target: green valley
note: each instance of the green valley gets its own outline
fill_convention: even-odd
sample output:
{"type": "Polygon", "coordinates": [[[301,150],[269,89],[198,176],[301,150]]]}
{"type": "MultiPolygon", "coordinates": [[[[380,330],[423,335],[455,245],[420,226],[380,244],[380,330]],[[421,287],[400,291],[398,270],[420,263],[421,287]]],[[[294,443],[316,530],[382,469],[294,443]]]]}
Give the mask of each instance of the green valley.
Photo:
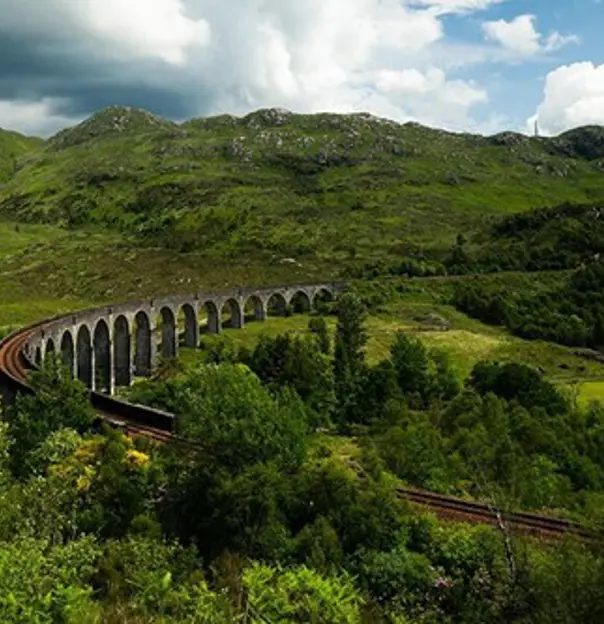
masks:
{"type": "Polygon", "coordinates": [[[266,108],[240,118],[226,115],[175,123],[142,110],[112,106],[44,141],[0,131],[0,336],[45,318],[83,308],[174,294],[253,286],[346,282],[345,291],[334,301],[300,306],[286,300],[278,313],[266,302],[235,330],[247,309],[231,310],[224,331],[212,335],[208,308],[193,311],[193,341],[187,343],[186,303],[164,318],[160,305],[139,321],[137,304],[118,339],[98,317],[86,327],[68,318],[72,359],[52,355],[28,380],[35,391],[4,407],[0,424],[0,587],[0,619],[9,622],[257,623],[382,624],[600,622],[604,613],[602,539],[604,503],[604,128],[590,125],[549,139],[505,132],[494,136],[459,134],[357,114],[302,115],[266,108]],[[181,440],[128,435],[99,421],[89,402],[95,361],[108,379],[97,391],[110,393],[120,360],[119,398],[163,411],[181,440]],[[400,486],[486,503],[498,512],[494,526],[477,525],[471,515],[438,517],[400,497],[400,486]],[[579,523],[590,538],[517,534],[507,512],[534,512],[579,523]],[[163,354],[152,371],[152,344],[163,354]],[[139,348],[151,364],[138,368],[139,348]]]}

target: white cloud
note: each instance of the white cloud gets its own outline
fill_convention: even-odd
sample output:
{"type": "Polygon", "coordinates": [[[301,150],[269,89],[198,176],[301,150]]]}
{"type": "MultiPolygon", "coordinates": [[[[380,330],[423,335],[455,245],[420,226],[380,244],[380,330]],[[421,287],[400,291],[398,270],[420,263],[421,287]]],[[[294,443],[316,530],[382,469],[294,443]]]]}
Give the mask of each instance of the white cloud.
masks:
{"type": "Polygon", "coordinates": [[[544,36],[537,31],[535,27],[536,16],[526,14],[515,17],[512,21],[502,20],[485,22],[482,27],[487,39],[497,42],[510,51],[522,56],[528,56],[543,52],[548,52],[558,50],[569,43],[579,41],[575,35],[563,35],[556,31],[544,36]]]}
{"type": "Polygon", "coordinates": [[[540,47],[540,35],[535,29],[534,24],[535,16],[531,15],[521,15],[508,22],[502,19],[497,21],[487,22],[482,26],[488,39],[498,42],[504,47],[516,52],[523,54],[533,54],[539,51],[540,47]]]}
{"type": "MultiPolygon", "coordinates": [[[[18,0],[0,0],[0,13],[8,17],[0,23],[0,40],[4,33],[44,40],[44,52],[60,50],[60,60],[70,59],[67,72],[63,66],[57,72],[57,87],[48,66],[44,66],[39,111],[52,107],[44,97],[62,98],[66,91],[83,93],[88,83],[105,95],[118,85],[121,93],[143,87],[151,94],[155,88],[165,101],[172,87],[176,97],[186,100],[190,115],[221,112],[242,113],[258,107],[279,106],[302,112],[369,110],[403,120],[410,118],[442,126],[456,126],[471,122],[472,107],[487,100],[486,92],[472,82],[451,78],[443,24],[443,15],[486,9],[500,0],[303,0],[102,0],[18,0]],[[75,73],[81,59],[95,60],[81,76],[75,73]]],[[[0,126],[7,126],[9,117],[0,110],[0,126]]],[[[85,99],[88,112],[95,98],[85,99]]],[[[23,127],[32,125],[24,118],[23,127]]]]}
{"type": "Polygon", "coordinates": [[[544,43],[544,47],[546,51],[555,51],[560,49],[568,44],[573,43],[579,43],[580,39],[577,35],[563,35],[556,31],[554,31],[547,36],[544,43]]]}
{"type": "MultiPolygon", "coordinates": [[[[433,67],[424,72],[414,69],[407,69],[399,71],[382,70],[377,73],[375,81],[376,94],[373,106],[379,106],[379,97],[383,97],[388,104],[398,110],[398,114],[391,110],[390,116],[400,119],[402,110],[403,116],[432,125],[444,125],[455,131],[475,126],[468,114],[472,106],[489,101],[486,92],[472,83],[460,80],[448,80],[445,73],[441,70],[433,67]]],[[[382,107],[387,110],[383,102],[382,107]]]]}
{"type": "Polygon", "coordinates": [[[543,100],[539,106],[535,115],[528,120],[529,131],[537,118],[541,129],[546,134],[556,134],[575,127],[590,124],[604,124],[604,65],[597,66],[590,62],[582,62],[559,67],[548,74],[545,85],[543,100]]]}
{"type": "Polygon", "coordinates": [[[0,127],[7,129],[16,129],[23,134],[35,136],[51,134],[64,127],[78,123],[80,119],[72,118],[54,113],[57,103],[48,98],[37,102],[19,101],[20,100],[8,101],[0,100],[0,127]]]}
{"type": "Polygon", "coordinates": [[[494,5],[504,2],[506,0],[409,0],[410,6],[420,6],[429,7],[435,10],[438,14],[463,13],[484,10],[494,5]]]}
{"type": "Polygon", "coordinates": [[[141,56],[156,56],[169,63],[181,65],[186,62],[188,49],[192,46],[207,46],[210,40],[210,28],[206,20],[192,20],[184,14],[186,8],[182,0],[105,0],[71,0],[71,5],[80,15],[86,25],[96,34],[111,40],[113,44],[119,48],[125,48],[132,53],[141,56]]]}

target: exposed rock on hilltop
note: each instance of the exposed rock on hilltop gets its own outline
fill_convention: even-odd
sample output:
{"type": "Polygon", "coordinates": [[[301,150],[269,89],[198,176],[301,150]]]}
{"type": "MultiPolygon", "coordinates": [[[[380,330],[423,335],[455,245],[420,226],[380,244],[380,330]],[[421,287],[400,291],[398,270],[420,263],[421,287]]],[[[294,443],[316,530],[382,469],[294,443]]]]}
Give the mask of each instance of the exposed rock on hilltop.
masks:
{"type": "Polygon", "coordinates": [[[121,106],[111,106],[100,111],[76,126],[61,131],[48,140],[49,148],[59,150],[78,145],[99,137],[108,137],[125,133],[140,133],[177,128],[177,125],[159,116],[147,111],[121,106]]]}
{"type": "Polygon", "coordinates": [[[496,146],[526,146],[531,140],[531,138],[525,135],[519,133],[508,131],[502,132],[487,138],[487,142],[496,146]]]}
{"type": "Polygon", "coordinates": [[[276,108],[270,108],[268,109],[263,109],[250,113],[242,119],[243,124],[251,128],[274,127],[282,126],[292,119],[293,115],[291,112],[284,109],[276,108]]]}
{"type": "Polygon", "coordinates": [[[546,147],[550,153],[572,158],[581,158],[589,160],[593,160],[604,158],[604,127],[592,125],[573,129],[558,136],[545,141],[546,147]]]}

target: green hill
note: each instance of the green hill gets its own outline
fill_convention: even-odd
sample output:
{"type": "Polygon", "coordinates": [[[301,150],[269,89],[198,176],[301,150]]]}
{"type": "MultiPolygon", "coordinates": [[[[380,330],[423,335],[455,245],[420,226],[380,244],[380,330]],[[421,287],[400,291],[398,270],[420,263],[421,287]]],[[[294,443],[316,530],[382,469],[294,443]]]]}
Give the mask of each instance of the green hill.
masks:
{"type": "Polygon", "coordinates": [[[594,202],[604,197],[604,131],[597,127],[581,128],[549,140],[505,133],[490,137],[449,133],[412,124],[401,124],[363,114],[340,115],[334,114],[299,115],[276,109],[260,110],[241,118],[225,115],[175,124],[144,111],[114,107],[101,111],[78,126],[62,131],[39,148],[0,190],[0,214],[21,221],[56,224],[74,228],[92,224],[120,232],[146,244],[182,251],[199,250],[221,256],[251,255],[263,259],[274,257],[315,258],[327,263],[397,256],[416,244],[439,252],[451,246],[458,232],[472,232],[491,217],[564,202],[594,202]]]}
{"type": "Polygon", "coordinates": [[[17,171],[23,156],[35,149],[43,146],[44,142],[40,139],[30,137],[26,137],[15,132],[7,131],[0,129],[0,189],[4,183],[14,176],[17,171]]]}

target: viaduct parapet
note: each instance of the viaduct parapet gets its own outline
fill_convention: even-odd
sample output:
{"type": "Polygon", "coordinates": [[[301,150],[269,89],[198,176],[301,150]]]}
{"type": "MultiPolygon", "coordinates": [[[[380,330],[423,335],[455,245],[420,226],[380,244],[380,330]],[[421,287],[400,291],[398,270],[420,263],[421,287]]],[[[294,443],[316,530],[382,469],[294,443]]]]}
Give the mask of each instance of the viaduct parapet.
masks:
{"type": "Polygon", "coordinates": [[[224,291],[169,296],[82,311],[56,318],[40,325],[29,337],[23,348],[23,355],[30,366],[39,366],[48,355],[59,354],[72,375],[80,380],[93,392],[111,396],[117,387],[129,386],[134,377],[149,377],[159,358],[177,357],[180,346],[195,347],[199,345],[201,332],[217,334],[225,327],[241,328],[249,321],[263,321],[268,317],[310,310],[322,300],[334,300],[343,289],[343,283],[334,282],[310,285],[296,285],[262,288],[240,288],[224,291]]]}

